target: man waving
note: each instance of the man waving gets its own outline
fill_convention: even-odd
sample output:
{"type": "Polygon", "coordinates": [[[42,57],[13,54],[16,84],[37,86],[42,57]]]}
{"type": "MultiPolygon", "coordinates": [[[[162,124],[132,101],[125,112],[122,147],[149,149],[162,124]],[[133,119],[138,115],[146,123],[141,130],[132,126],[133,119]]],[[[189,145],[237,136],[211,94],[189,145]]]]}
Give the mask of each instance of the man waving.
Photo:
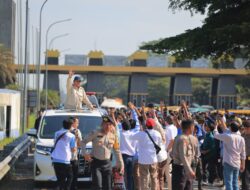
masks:
{"type": "Polygon", "coordinates": [[[89,100],[87,96],[83,87],[81,87],[81,79],[79,76],[75,76],[72,85],[71,79],[75,72],[69,71],[69,75],[68,75],[66,87],[67,89],[67,98],[65,104],[65,109],[81,109],[82,107],[82,103],[85,103],[88,107],[88,108],[92,110],[93,108],[93,106],[89,100]]]}

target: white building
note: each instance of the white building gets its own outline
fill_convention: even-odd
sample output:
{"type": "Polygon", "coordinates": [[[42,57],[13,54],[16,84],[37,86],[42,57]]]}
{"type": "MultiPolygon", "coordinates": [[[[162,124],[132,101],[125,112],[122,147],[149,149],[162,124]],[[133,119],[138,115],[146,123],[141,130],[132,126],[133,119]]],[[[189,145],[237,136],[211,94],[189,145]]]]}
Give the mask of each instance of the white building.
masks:
{"type": "Polygon", "coordinates": [[[11,90],[7,89],[0,89],[0,140],[4,139],[6,137],[14,137],[14,138],[19,136],[20,126],[20,113],[21,93],[18,91],[11,90]]]}

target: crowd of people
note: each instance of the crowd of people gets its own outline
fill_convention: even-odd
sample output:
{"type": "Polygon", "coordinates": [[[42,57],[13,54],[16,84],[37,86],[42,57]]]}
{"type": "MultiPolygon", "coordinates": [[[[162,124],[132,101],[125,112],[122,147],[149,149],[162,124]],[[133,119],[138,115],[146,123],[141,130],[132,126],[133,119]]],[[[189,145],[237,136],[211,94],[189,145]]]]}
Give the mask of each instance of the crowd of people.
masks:
{"type": "MultiPolygon", "coordinates": [[[[55,135],[55,147],[52,153],[52,159],[56,175],[61,189],[77,189],[77,147],[81,147],[83,155],[86,161],[91,162],[92,184],[92,190],[112,190],[112,168],[115,161],[115,167],[121,175],[124,175],[125,183],[124,188],[127,190],[163,190],[166,182],[169,190],[192,190],[194,180],[198,180],[198,189],[200,190],[207,186],[219,185],[227,190],[236,190],[240,189],[239,183],[243,190],[250,190],[250,120],[245,116],[238,116],[232,113],[227,112],[223,113],[215,112],[199,113],[191,114],[185,101],[182,101],[178,111],[169,110],[162,103],[159,108],[155,108],[153,104],[143,105],[139,108],[129,101],[128,108],[117,110],[113,108],[107,109],[107,114],[102,117],[103,120],[99,130],[94,131],[82,139],[80,130],[78,130],[79,120],[75,116],[64,121],[62,130],[58,131],[55,135]],[[92,142],[92,152],[85,151],[87,142],[92,142]]],[[[89,108],[94,109],[89,101],[84,98],[89,108]]],[[[74,89],[70,89],[68,93],[74,93],[74,89]]],[[[79,107],[79,101],[75,106],[79,107]]],[[[70,77],[74,74],[70,73],[70,77]]]]}

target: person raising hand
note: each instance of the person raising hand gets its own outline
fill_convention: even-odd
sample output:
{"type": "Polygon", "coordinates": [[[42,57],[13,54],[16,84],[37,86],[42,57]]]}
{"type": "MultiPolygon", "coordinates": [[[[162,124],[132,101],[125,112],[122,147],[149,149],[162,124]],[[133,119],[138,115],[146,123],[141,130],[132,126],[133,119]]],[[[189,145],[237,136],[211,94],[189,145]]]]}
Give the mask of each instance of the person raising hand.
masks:
{"type": "Polygon", "coordinates": [[[69,73],[67,80],[66,88],[67,90],[67,96],[65,104],[65,109],[74,109],[78,110],[82,108],[82,103],[85,103],[90,110],[93,110],[93,106],[89,100],[84,89],[81,85],[82,80],[80,76],[75,76],[72,84],[71,80],[74,74],[75,74],[74,72],[70,70],[69,73]]]}

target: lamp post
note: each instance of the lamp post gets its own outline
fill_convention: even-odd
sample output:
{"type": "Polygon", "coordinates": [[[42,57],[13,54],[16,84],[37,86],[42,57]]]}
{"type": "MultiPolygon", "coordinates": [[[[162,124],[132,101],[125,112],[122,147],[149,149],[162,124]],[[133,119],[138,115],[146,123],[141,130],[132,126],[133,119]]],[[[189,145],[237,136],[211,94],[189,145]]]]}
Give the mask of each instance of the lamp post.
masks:
{"type": "Polygon", "coordinates": [[[23,106],[22,111],[23,115],[22,122],[22,135],[24,132],[24,130],[27,124],[27,90],[28,84],[27,84],[28,66],[28,35],[29,19],[28,20],[29,14],[29,0],[26,0],[26,15],[25,32],[25,58],[24,62],[25,66],[24,75],[24,79],[23,96],[23,106]]]}
{"type": "Polygon", "coordinates": [[[39,37],[38,41],[39,39],[38,46],[38,57],[37,74],[37,82],[36,80],[37,86],[37,111],[41,110],[40,109],[40,82],[41,66],[41,41],[42,25],[42,12],[45,5],[48,1],[49,0],[45,0],[40,9],[39,26],[39,37]]]}
{"type": "Polygon", "coordinates": [[[49,47],[50,50],[52,47],[53,42],[57,39],[68,36],[70,34],[66,33],[64,34],[58,35],[54,37],[50,40],[49,47]]]}
{"type": "Polygon", "coordinates": [[[48,45],[48,34],[51,28],[57,24],[70,21],[73,19],[63,19],[65,20],[60,20],[53,23],[49,25],[49,26],[46,33],[46,44],[45,59],[45,71],[46,69],[45,75],[46,79],[45,77],[45,88],[46,92],[45,99],[45,108],[47,111],[48,101],[48,56],[47,58],[48,51],[47,53],[48,45]]]}

